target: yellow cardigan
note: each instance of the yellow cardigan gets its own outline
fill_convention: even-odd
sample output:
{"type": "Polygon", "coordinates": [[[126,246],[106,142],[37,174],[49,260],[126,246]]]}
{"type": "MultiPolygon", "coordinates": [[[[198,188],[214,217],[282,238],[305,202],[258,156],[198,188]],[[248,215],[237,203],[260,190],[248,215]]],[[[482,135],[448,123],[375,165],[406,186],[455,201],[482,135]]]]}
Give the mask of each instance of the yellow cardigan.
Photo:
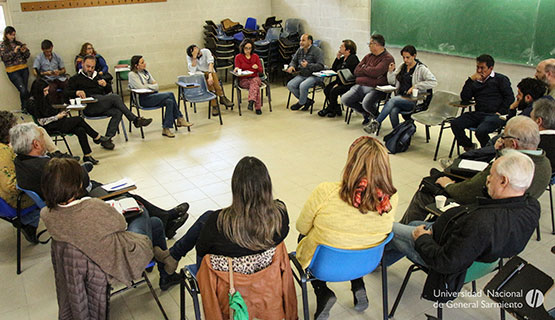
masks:
{"type": "MultiPolygon", "coordinates": [[[[16,188],[16,177],[14,161],[15,155],[12,148],[6,144],[0,143],[0,198],[4,199],[12,208],[16,208],[18,191],[16,188]]],[[[35,203],[24,194],[22,201],[22,208],[26,208],[35,203]]]]}
{"type": "Polygon", "coordinates": [[[361,249],[373,247],[382,242],[392,230],[398,198],[396,193],[391,199],[392,211],[381,216],[376,212],[371,211],[365,214],[342,200],[339,195],[340,183],[325,182],[318,185],[305,204],[296,223],[297,230],[302,234],[307,235],[299,243],[296,251],[297,257],[303,268],[308,267],[317,246],[322,244],[344,249],[361,249]]]}

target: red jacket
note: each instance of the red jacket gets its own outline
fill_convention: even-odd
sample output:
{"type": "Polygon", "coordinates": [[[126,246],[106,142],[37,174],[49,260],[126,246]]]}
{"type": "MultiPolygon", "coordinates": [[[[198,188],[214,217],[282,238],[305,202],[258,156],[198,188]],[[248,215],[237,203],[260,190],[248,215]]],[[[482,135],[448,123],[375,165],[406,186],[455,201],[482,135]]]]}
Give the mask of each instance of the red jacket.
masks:
{"type": "MultiPolygon", "coordinates": [[[[292,272],[285,245],[282,241],[277,247],[271,265],[260,271],[250,275],[234,273],[234,288],[239,291],[246,303],[250,319],[279,320],[283,319],[290,320],[298,319],[297,308],[297,300],[292,272]]],[[[210,255],[206,254],[203,259],[197,277],[199,284],[204,312],[206,319],[217,320],[229,319],[229,272],[215,271],[210,264],[210,255]]]]}
{"type": "Polygon", "coordinates": [[[246,76],[244,77],[254,77],[259,76],[257,75],[263,71],[260,59],[258,55],[254,53],[252,53],[250,59],[247,59],[245,55],[241,53],[235,56],[235,68],[238,68],[244,70],[252,71],[253,73],[252,75],[246,76]],[[251,68],[254,64],[258,65],[258,69],[251,68]]]}

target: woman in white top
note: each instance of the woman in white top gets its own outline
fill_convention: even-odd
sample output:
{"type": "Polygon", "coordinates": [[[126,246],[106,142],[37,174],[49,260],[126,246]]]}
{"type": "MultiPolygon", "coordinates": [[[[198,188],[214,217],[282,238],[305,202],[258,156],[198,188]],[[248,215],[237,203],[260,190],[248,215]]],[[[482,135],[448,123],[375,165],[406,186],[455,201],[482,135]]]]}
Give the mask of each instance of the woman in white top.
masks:
{"type": "Polygon", "coordinates": [[[132,89],[149,89],[155,92],[152,93],[142,94],[139,97],[141,106],[146,107],[156,107],[162,105],[166,106],[164,118],[162,135],[167,137],[174,138],[175,136],[170,130],[173,126],[174,121],[177,120],[177,126],[182,127],[187,127],[192,126],[192,123],[186,121],[179,109],[174,94],[171,92],[158,92],[159,86],[151,74],[146,69],[146,63],[143,57],[139,55],[136,55],[131,58],[131,71],[129,74],[129,87],[132,89]]]}
{"type": "Polygon", "coordinates": [[[400,112],[413,110],[417,102],[408,98],[413,94],[413,89],[417,89],[420,92],[424,92],[435,87],[438,84],[436,78],[426,66],[416,58],[417,51],[415,47],[411,45],[407,45],[401,49],[401,54],[404,62],[396,71],[394,62],[390,64],[389,71],[387,75],[389,84],[396,86],[396,96],[390,99],[385,105],[376,120],[373,121],[370,126],[365,127],[365,131],[371,134],[375,133],[382,122],[389,115],[393,129],[399,124],[399,120],[398,116],[400,112]]]}

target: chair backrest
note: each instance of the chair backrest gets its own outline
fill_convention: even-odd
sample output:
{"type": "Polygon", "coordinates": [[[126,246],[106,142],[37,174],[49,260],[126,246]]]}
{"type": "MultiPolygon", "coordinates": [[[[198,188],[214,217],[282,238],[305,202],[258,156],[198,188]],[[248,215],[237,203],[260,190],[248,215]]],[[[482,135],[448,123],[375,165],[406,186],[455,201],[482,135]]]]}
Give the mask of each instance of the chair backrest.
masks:
{"type": "Polygon", "coordinates": [[[287,35],[295,33],[300,33],[301,31],[301,23],[300,19],[287,19],[285,23],[284,31],[288,34],[287,35]]]}
{"type": "Polygon", "coordinates": [[[319,245],[316,249],[307,271],[319,280],[333,282],[341,282],[356,279],[372,272],[379,264],[383,255],[384,247],[394,236],[392,231],[383,242],[376,246],[368,249],[354,250],[340,249],[324,245],[319,245]],[[338,264],[342,267],[330,267],[338,264]]]}
{"type": "Polygon", "coordinates": [[[274,27],[269,29],[266,35],[265,40],[271,41],[278,40],[281,32],[281,28],[274,27]]]}
{"type": "MultiPolygon", "coordinates": [[[[128,77],[129,71],[124,71],[119,73],[119,76],[121,80],[128,80],[128,77]]],[[[130,59],[125,59],[123,60],[118,60],[118,65],[125,64],[129,65],[130,67],[131,61],[130,59]]]]}
{"type": "Polygon", "coordinates": [[[460,99],[459,95],[455,93],[447,91],[438,91],[434,93],[427,111],[425,112],[429,112],[440,115],[445,118],[453,117],[457,116],[458,111],[459,113],[459,108],[449,105],[450,101],[451,102],[459,101],[460,99]]]}
{"type": "Polygon", "coordinates": [[[467,269],[467,270],[464,282],[466,283],[471,282],[477,280],[486,275],[494,271],[499,265],[499,261],[495,261],[490,263],[484,263],[476,261],[467,269]]]}
{"type": "Polygon", "coordinates": [[[257,22],[256,18],[249,17],[246,21],[245,26],[244,28],[247,29],[252,30],[256,30],[257,28],[257,22]]]}
{"type": "Polygon", "coordinates": [[[17,190],[18,189],[24,192],[34,201],[37,206],[41,209],[47,205],[45,203],[37,193],[33,191],[21,188],[22,187],[17,186],[17,190]]]}
{"type": "Polygon", "coordinates": [[[205,78],[203,74],[193,74],[195,75],[183,76],[179,76],[178,79],[179,82],[190,83],[194,83],[200,86],[195,88],[190,88],[183,90],[186,99],[192,98],[203,95],[208,91],[206,82],[205,78]]]}
{"type": "Polygon", "coordinates": [[[321,48],[321,40],[314,40],[313,43],[314,46],[320,48],[321,48]]]}

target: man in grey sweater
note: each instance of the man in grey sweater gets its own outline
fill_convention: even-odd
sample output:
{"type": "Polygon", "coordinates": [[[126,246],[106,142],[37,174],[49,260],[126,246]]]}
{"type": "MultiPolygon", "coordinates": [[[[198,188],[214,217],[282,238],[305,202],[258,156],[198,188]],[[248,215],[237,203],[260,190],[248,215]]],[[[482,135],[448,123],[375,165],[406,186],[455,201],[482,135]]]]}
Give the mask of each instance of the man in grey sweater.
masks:
{"type": "Polygon", "coordinates": [[[322,79],[312,75],[313,72],[317,72],[324,69],[323,54],[320,48],[313,46],[313,39],[311,35],[303,34],[300,39],[300,47],[293,56],[289,66],[285,71],[289,73],[299,72],[296,76],[288,82],[287,87],[292,94],[300,100],[297,103],[291,106],[291,110],[298,110],[302,108],[303,111],[307,111],[314,102],[313,100],[307,98],[309,89],[322,82],[322,79]]]}

